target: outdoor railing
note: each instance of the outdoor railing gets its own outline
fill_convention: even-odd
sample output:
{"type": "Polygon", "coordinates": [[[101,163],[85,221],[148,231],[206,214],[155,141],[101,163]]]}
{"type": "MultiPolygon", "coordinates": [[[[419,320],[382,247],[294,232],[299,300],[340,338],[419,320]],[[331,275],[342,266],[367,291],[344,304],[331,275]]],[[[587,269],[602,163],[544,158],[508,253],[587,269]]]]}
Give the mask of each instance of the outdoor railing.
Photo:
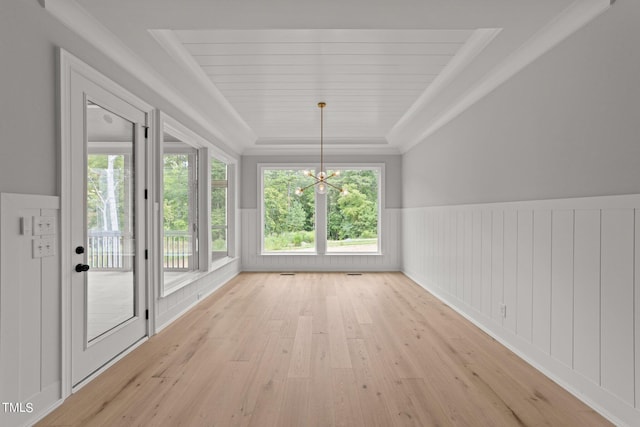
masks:
{"type": "Polygon", "coordinates": [[[164,266],[165,270],[189,270],[189,261],[193,252],[192,245],[191,235],[184,231],[176,231],[164,230],[164,266]]]}
{"type": "MultiPolygon", "coordinates": [[[[118,231],[88,231],[87,262],[93,270],[132,270],[132,258],[134,245],[132,233],[125,233],[118,231]]],[[[192,244],[191,235],[183,231],[168,231],[164,230],[164,270],[187,270],[189,266],[189,260],[192,254],[192,244]]]]}
{"type": "Polygon", "coordinates": [[[131,256],[133,253],[132,233],[125,233],[118,231],[89,231],[88,236],[87,260],[90,267],[95,270],[131,270],[131,256]]]}

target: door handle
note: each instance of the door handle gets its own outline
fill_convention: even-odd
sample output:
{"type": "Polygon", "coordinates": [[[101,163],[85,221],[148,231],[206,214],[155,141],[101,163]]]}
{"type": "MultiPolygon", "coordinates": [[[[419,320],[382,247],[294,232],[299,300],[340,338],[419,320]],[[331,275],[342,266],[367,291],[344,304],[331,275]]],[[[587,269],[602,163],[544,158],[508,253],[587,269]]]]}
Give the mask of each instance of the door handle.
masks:
{"type": "Polygon", "coordinates": [[[89,270],[90,268],[90,266],[86,264],[77,264],[75,267],[75,271],[78,272],[85,272],[89,270]]]}

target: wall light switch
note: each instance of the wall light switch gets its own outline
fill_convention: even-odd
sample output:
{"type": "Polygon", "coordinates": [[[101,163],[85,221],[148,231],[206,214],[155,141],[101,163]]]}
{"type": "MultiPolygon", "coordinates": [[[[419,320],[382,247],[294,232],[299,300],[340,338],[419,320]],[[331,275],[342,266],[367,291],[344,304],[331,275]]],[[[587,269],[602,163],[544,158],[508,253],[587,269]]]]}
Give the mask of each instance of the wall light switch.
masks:
{"type": "Polygon", "coordinates": [[[20,230],[21,235],[25,235],[30,236],[32,235],[32,225],[33,217],[28,216],[30,217],[21,217],[20,220],[20,230]]]}

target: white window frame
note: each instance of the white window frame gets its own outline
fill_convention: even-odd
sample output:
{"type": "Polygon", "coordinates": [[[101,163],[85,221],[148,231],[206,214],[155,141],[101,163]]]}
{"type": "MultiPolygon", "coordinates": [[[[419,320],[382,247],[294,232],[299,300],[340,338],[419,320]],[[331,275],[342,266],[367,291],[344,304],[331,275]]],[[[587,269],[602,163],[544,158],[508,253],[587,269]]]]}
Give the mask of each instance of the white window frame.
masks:
{"type": "Polygon", "coordinates": [[[235,220],[236,188],[236,163],[227,156],[216,150],[211,149],[209,154],[207,170],[208,182],[207,190],[208,192],[208,225],[207,230],[209,243],[208,256],[210,264],[210,270],[216,269],[225,264],[235,257],[235,220]],[[212,224],[210,223],[211,211],[211,202],[210,198],[211,190],[211,165],[212,159],[225,163],[227,167],[227,197],[226,204],[227,252],[227,256],[213,262],[211,255],[212,255],[213,242],[211,240],[211,230],[212,224]]]}
{"type": "Polygon", "coordinates": [[[258,196],[260,225],[259,229],[260,237],[259,241],[260,245],[260,254],[268,256],[276,255],[288,255],[313,256],[318,255],[319,248],[318,247],[318,214],[317,216],[319,198],[317,194],[315,196],[315,208],[316,214],[314,231],[316,236],[315,247],[315,251],[311,252],[283,251],[271,252],[265,251],[264,238],[265,212],[264,205],[264,170],[299,170],[301,174],[303,170],[317,169],[317,165],[310,163],[280,164],[268,164],[258,163],[258,184],[259,192],[258,196]]]}
{"type": "MultiPolygon", "coordinates": [[[[319,195],[314,191],[315,197],[315,252],[280,251],[274,252],[265,252],[264,245],[264,171],[276,169],[285,170],[307,170],[312,169],[319,170],[319,165],[312,163],[258,163],[258,210],[260,220],[259,225],[259,254],[266,256],[278,256],[282,255],[291,256],[344,256],[347,252],[327,252],[327,197],[319,195]]],[[[384,201],[385,163],[353,163],[325,163],[325,170],[378,170],[378,176],[378,250],[374,252],[348,252],[348,255],[369,256],[379,256],[383,254],[382,247],[382,218],[384,214],[385,199],[384,201]]]]}
{"type": "MultiPolygon", "coordinates": [[[[191,246],[192,246],[193,260],[195,267],[188,271],[198,271],[200,263],[199,248],[200,235],[199,230],[201,225],[200,210],[201,201],[199,191],[201,185],[200,160],[200,150],[185,142],[183,145],[189,146],[191,148],[178,147],[176,143],[168,143],[163,140],[162,151],[163,149],[163,158],[166,154],[185,155],[189,157],[189,164],[196,167],[189,170],[189,219],[190,225],[196,224],[196,230],[189,230],[194,236],[191,246]],[[195,203],[195,209],[192,208],[195,203]]],[[[164,192],[164,182],[163,178],[162,191],[164,192]]],[[[161,206],[161,211],[163,212],[164,202],[161,206]]],[[[163,222],[163,234],[164,232],[164,220],[163,222]]],[[[164,193],[162,198],[164,201],[164,193]]],[[[163,258],[162,263],[165,263],[163,258]]],[[[164,159],[162,165],[164,164],[164,159]]]]}
{"type": "MultiPolygon", "coordinates": [[[[377,230],[377,251],[355,252],[348,252],[334,251],[328,252],[325,250],[325,255],[330,256],[359,255],[382,255],[382,233],[383,235],[382,222],[383,212],[385,204],[384,197],[384,181],[385,167],[384,163],[375,163],[369,164],[359,163],[355,164],[351,163],[345,164],[340,164],[330,163],[325,165],[326,170],[338,170],[342,171],[351,170],[378,170],[378,207],[377,230]]],[[[328,222],[328,203],[325,202],[325,222],[328,222]]],[[[327,232],[325,223],[324,241],[326,246],[327,238],[327,232]]]]}
{"type": "Polygon", "coordinates": [[[157,260],[158,294],[164,298],[192,283],[200,278],[230,262],[236,257],[236,175],[237,171],[236,160],[217,147],[165,113],[158,111],[156,134],[159,142],[155,157],[156,169],[155,179],[157,192],[155,196],[156,203],[154,207],[156,220],[155,231],[157,237],[155,247],[157,260]],[[197,229],[198,243],[198,268],[188,272],[178,281],[172,284],[171,289],[165,291],[164,281],[163,252],[163,179],[164,131],[197,150],[198,156],[198,205],[197,209],[198,223],[197,229]],[[211,175],[210,170],[212,157],[227,164],[227,252],[228,256],[215,262],[211,261],[211,202],[210,198],[211,188],[211,175]]]}
{"type": "Polygon", "coordinates": [[[208,162],[207,141],[199,136],[170,116],[161,112],[158,122],[158,137],[159,145],[157,161],[158,169],[157,174],[158,202],[155,207],[158,214],[158,234],[156,255],[158,259],[158,276],[159,296],[165,297],[188,285],[201,276],[204,271],[208,270],[208,260],[206,256],[208,252],[208,239],[203,234],[203,214],[205,219],[208,211],[208,197],[205,192],[207,188],[207,178],[203,173],[208,170],[208,162]],[[170,289],[166,290],[164,278],[164,249],[163,245],[164,239],[164,227],[163,204],[164,196],[163,173],[164,155],[166,151],[171,153],[175,151],[169,146],[165,148],[164,133],[170,134],[185,144],[191,146],[197,153],[198,164],[197,213],[198,222],[197,227],[197,246],[193,246],[197,251],[197,268],[184,273],[177,282],[173,283],[170,289]]]}

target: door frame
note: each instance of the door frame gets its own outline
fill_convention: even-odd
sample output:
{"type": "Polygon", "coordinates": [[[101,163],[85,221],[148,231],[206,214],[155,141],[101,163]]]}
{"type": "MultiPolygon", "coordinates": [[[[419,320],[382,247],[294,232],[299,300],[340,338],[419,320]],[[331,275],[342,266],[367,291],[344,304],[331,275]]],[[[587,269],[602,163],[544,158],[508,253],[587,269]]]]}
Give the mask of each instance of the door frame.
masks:
{"type": "Polygon", "coordinates": [[[147,140],[145,156],[146,168],[144,179],[147,191],[145,229],[146,240],[144,244],[147,249],[155,247],[157,236],[153,231],[158,218],[153,201],[154,187],[154,134],[153,130],[156,117],[153,107],[128,91],[115,82],[62,48],[58,48],[59,100],[59,144],[60,148],[58,157],[59,173],[59,189],[61,204],[60,217],[61,305],[61,399],[64,399],[97,376],[155,333],[155,311],[156,291],[154,286],[149,286],[157,280],[154,265],[154,257],[148,257],[146,264],[146,282],[141,284],[146,290],[146,304],[149,312],[147,330],[147,336],[99,369],[85,380],[73,388],[72,381],[71,293],[72,257],[73,246],[71,240],[71,153],[72,119],[71,89],[74,75],[79,75],[89,80],[147,114],[147,140]]]}

